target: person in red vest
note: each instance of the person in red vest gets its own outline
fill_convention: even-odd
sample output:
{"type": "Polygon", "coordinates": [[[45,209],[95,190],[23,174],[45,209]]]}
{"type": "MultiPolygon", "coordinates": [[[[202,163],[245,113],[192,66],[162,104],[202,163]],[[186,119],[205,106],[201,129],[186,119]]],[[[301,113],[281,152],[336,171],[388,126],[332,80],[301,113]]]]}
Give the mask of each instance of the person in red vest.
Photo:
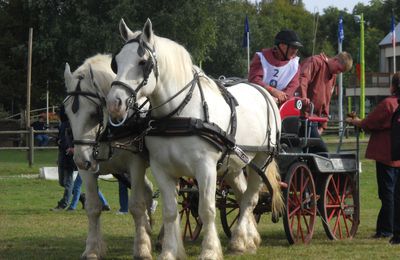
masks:
{"type": "Polygon", "coordinates": [[[377,221],[375,238],[387,238],[393,236],[390,240],[390,244],[400,244],[400,160],[393,161],[391,151],[392,139],[392,118],[399,105],[398,100],[400,97],[400,72],[397,72],[392,78],[390,89],[391,96],[387,97],[376,106],[372,112],[370,112],[366,118],[362,120],[356,117],[349,117],[345,120],[351,124],[359,127],[371,133],[367,148],[365,157],[376,161],[376,173],[378,185],[378,194],[382,204],[377,221]]]}
{"type": "Polygon", "coordinates": [[[260,52],[256,52],[251,62],[248,78],[249,82],[257,84],[267,89],[270,94],[274,97],[278,104],[281,104],[293,96],[299,85],[299,58],[297,55],[298,49],[303,46],[297,34],[291,30],[282,30],[276,35],[274,47],[264,49],[260,52]]]}

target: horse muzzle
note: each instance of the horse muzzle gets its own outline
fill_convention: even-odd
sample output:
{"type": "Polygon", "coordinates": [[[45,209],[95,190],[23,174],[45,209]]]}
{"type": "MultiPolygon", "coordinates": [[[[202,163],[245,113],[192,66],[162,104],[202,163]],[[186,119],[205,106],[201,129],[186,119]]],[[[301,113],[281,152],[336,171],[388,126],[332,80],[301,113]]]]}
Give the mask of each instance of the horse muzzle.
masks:
{"type": "Polygon", "coordinates": [[[97,161],[93,160],[85,159],[80,158],[82,157],[74,157],[74,159],[75,163],[79,170],[83,170],[93,172],[97,172],[99,169],[99,165],[97,161]]]}

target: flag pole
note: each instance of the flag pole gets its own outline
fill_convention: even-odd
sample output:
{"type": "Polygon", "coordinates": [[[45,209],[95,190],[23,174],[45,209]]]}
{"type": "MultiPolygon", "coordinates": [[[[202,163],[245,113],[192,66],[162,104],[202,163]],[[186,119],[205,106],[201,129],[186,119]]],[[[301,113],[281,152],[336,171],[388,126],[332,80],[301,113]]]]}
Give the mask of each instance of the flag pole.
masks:
{"type": "MultiPolygon", "coordinates": [[[[338,74],[338,84],[339,82],[338,91],[338,109],[339,127],[339,136],[341,136],[343,129],[343,73],[338,74]]],[[[343,25],[343,23],[342,16],[340,16],[339,21],[338,40],[338,53],[342,53],[342,42],[344,38],[343,25]]]]}
{"type": "Polygon", "coordinates": [[[393,56],[393,73],[396,73],[396,38],[395,27],[394,12],[392,8],[392,40],[393,56]]]}
{"type": "Polygon", "coordinates": [[[246,32],[247,42],[247,64],[248,62],[247,70],[249,74],[250,66],[250,45],[249,36],[249,32],[246,32]]]}

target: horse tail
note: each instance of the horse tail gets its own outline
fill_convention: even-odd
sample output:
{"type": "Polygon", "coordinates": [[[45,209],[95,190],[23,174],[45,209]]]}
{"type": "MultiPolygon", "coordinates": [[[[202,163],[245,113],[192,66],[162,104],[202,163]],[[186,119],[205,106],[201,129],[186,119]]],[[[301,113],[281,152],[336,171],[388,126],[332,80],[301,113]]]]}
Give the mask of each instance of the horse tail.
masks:
{"type": "Polygon", "coordinates": [[[271,185],[273,193],[272,196],[272,203],[271,208],[273,217],[279,218],[279,217],[284,211],[284,201],[283,196],[281,192],[281,185],[280,187],[281,180],[278,167],[275,159],[273,159],[269,164],[267,167],[266,172],[266,176],[271,185]]]}

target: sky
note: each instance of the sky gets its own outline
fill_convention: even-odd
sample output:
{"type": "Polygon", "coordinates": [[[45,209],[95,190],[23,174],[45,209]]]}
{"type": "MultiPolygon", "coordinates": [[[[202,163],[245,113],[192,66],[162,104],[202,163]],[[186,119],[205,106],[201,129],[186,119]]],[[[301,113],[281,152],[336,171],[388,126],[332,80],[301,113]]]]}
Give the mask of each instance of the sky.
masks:
{"type": "Polygon", "coordinates": [[[330,6],[334,6],[341,10],[345,8],[347,8],[348,12],[352,12],[353,8],[356,4],[360,2],[366,5],[369,5],[369,0],[338,0],[334,1],[330,0],[303,0],[303,2],[306,8],[309,12],[314,13],[314,9],[319,12],[322,13],[324,8],[326,8],[330,6]]]}

